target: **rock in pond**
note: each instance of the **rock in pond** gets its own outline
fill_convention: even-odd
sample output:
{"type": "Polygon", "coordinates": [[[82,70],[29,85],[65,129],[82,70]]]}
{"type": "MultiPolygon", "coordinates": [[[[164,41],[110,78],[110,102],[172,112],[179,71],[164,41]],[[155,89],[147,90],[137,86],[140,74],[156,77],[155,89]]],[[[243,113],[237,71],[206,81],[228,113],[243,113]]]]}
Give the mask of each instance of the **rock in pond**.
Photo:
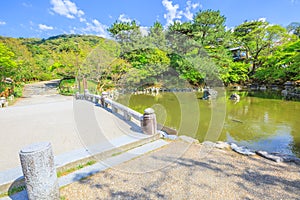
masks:
{"type": "Polygon", "coordinates": [[[230,145],[226,142],[218,141],[215,146],[216,148],[223,149],[229,149],[230,147],[230,145]]]}
{"type": "Polygon", "coordinates": [[[258,155],[270,160],[277,162],[282,162],[283,160],[284,159],[280,157],[275,155],[269,154],[268,152],[264,151],[256,151],[256,152],[258,155]]]}
{"type": "Polygon", "coordinates": [[[178,137],[175,135],[170,135],[163,131],[161,131],[159,130],[158,132],[162,138],[173,140],[176,140],[178,137]]]}
{"type": "Polygon", "coordinates": [[[243,155],[251,156],[255,155],[255,153],[251,151],[246,147],[240,147],[233,143],[230,145],[230,146],[232,150],[243,155]]]}
{"type": "Polygon", "coordinates": [[[201,144],[207,147],[215,147],[216,145],[216,143],[209,141],[205,141],[201,144]]]}

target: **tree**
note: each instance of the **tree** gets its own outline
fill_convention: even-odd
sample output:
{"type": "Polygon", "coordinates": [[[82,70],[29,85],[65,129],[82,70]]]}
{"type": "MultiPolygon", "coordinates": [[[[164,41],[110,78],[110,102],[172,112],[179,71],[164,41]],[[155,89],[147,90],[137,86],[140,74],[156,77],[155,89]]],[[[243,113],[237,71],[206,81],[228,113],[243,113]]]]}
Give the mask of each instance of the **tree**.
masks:
{"type": "Polygon", "coordinates": [[[102,40],[99,44],[88,56],[83,64],[82,64],[78,78],[86,78],[92,81],[97,83],[97,90],[102,91],[105,86],[107,88],[115,86],[115,82],[112,81],[120,78],[116,76],[118,66],[120,70],[120,74],[123,73],[124,64],[120,60],[116,62],[120,54],[120,50],[119,45],[115,41],[109,40],[102,40]]]}
{"type": "Polygon", "coordinates": [[[249,75],[253,75],[258,68],[262,66],[264,61],[263,57],[270,55],[277,47],[286,41],[287,36],[286,29],[278,25],[270,25],[267,21],[258,20],[256,21],[247,21],[236,27],[235,28],[233,33],[236,39],[235,44],[243,47],[248,51],[247,55],[246,62],[252,63],[252,67],[249,72],[249,75]]]}
{"type": "Polygon", "coordinates": [[[279,47],[273,54],[266,58],[266,60],[263,66],[264,67],[259,68],[254,77],[255,78],[261,81],[265,81],[272,82],[279,81],[283,83],[283,82],[291,80],[300,80],[300,71],[299,67],[300,63],[300,40],[296,40],[298,41],[292,41],[279,47]]]}
{"type": "Polygon", "coordinates": [[[297,38],[300,38],[300,23],[298,22],[294,22],[290,23],[287,27],[288,32],[289,32],[299,37],[297,38]]]}
{"type": "Polygon", "coordinates": [[[123,52],[127,52],[132,50],[134,48],[139,48],[143,43],[142,38],[143,38],[140,30],[140,26],[134,21],[128,22],[120,22],[116,21],[114,24],[113,23],[109,29],[108,27],[108,30],[111,34],[116,40],[116,41],[120,43],[123,52]],[[135,46],[133,47],[132,45],[134,44],[135,46]]]}
{"type": "Polygon", "coordinates": [[[226,18],[220,14],[220,11],[206,10],[202,11],[201,11],[196,14],[193,20],[192,29],[193,30],[192,34],[194,39],[199,42],[203,46],[219,46],[223,44],[224,44],[226,36],[225,24],[226,18]]]}
{"type": "Polygon", "coordinates": [[[146,37],[145,44],[146,42],[145,46],[147,45],[148,48],[157,48],[162,50],[167,51],[167,44],[166,35],[163,27],[161,23],[156,21],[152,27],[150,27],[149,33],[146,37]]]}
{"type": "Polygon", "coordinates": [[[15,60],[14,62],[14,58],[15,54],[8,48],[2,43],[0,41],[0,79],[1,77],[0,81],[1,81],[8,77],[12,77],[14,76],[16,72],[16,68],[17,66],[15,60]]]}
{"type": "Polygon", "coordinates": [[[168,38],[171,43],[172,50],[178,55],[172,55],[172,64],[181,75],[192,84],[197,85],[201,84],[205,78],[212,77],[218,79],[217,75],[221,68],[228,66],[231,58],[229,51],[226,47],[229,41],[229,34],[225,28],[225,24],[226,18],[220,14],[220,11],[206,10],[199,11],[191,22],[175,22],[169,27],[168,38]]]}
{"type": "Polygon", "coordinates": [[[243,62],[232,62],[227,66],[222,68],[220,74],[221,72],[221,77],[224,83],[227,85],[231,83],[242,83],[248,80],[248,70],[250,66],[251,65],[243,62]]]}

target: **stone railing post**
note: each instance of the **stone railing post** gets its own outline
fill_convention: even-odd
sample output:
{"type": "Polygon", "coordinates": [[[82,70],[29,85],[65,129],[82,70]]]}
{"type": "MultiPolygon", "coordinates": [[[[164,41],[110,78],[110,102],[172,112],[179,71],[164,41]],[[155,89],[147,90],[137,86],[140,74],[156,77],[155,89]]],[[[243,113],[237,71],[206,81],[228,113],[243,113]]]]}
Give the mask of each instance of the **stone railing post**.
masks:
{"type": "Polygon", "coordinates": [[[126,121],[130,121],[131,120],[131,116],[130,116],[128,111],[123,111],[124,113],[124,117],[126,121]]]}
{"type": "Polygon", "coordinates": [[[84,89],[84,99],[87,100],[88,100],[89,96],[89,90],[88,89],[84,89]]]}
{"type": "Polygon", "coordinates": [[[54,159],[52,150],[50,142],[44,142],[42,143],[37,143],[26,147],[22,149],[19,153],[22,169],[24,175],[26,188],[29,200],[39,200],[37,199],[46,200],[60,200],[59,193],[59,189],[56,171],[54,163],[54,159]]]}
{"type": "Polygon", "coordinates": [[[80,98],[80,94],[81,93],[77,92],[75,94],[75,99],[79,99],[80,98]]]}
{"type": "Polygon", "coordinates": [[[142,125],[142,129],[144,133],[149,135],[153,135],[157,133],[157,125],[155,112],[152,108],[148,108],[146,109],[145,109],[142,122],[141,125],[142,125]]]}
{"type": "Polygon", "coordinates": [[[101,99],[101,104],[104,109],[105,107],[106,109],[107,105],[105,102],[105,98],[109,97],[108,96],[108,93],[106,92],[102,92],[101,99]]]}
{"type": "Polygon", "coordinates": [[[117,107],[112,104],[111,106],[111,110],[113,113],[117,113],[118,111],[117,107]]]}

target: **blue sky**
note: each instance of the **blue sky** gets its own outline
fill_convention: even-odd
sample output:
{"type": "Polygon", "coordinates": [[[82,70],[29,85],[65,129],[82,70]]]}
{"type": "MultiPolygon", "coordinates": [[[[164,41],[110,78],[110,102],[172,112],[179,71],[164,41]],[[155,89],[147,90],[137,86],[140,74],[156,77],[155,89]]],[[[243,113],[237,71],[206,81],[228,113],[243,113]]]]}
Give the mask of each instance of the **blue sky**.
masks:
{"type": "Polygon", "coordinates": [[[146,28],[152,25],[155,21],[159,21],[166,27],[175,20],[185,21],[190,20],[197,11],[209,9],[218,10],[227,18],[226,25],[230,28],[238,25],[247,20],[252,20],[264,18],[270,23],[285,26],[292,22],[300,22],[300,0],[220,0],[190,0],[186,1],[180,0],[7,0],[1,2],[0,11],[0,35],[11,37],[31,37],[46,38],[60,34],[91,34],[108,37],[107,29],[111,24],[117,20],[124,21],[136,20],[142,27],[146,28]]]}

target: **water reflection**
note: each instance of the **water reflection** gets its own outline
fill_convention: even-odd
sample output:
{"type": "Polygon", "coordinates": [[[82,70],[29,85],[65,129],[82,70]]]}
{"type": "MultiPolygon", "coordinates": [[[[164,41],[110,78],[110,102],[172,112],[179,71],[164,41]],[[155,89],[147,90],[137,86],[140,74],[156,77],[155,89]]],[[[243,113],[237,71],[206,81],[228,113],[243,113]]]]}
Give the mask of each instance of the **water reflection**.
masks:
{"type": "MultiPolygon", "coordinates": [[[[240,145],[247,146],[255,150],[266,150],[272,152],[279,152],[283,153],[294,154],[300,157],[300,102],[284,101],[273,93],[265,93],[264,97],[262,93],[248,92],[239,92],[240,97],[240,101],[237,103],[228,99],[232,92],[227,92],[226,103],[226,116],[222,131],[217,139],[230,142],[234,142],[240,145]]],[[[155,106],[164,112],[157,112],[159,122],[171,127],[177,128],[181,128],[180,133],[194,137],[201,141],[207,138],[207,132],[212,119],[212,111],[213,103],[209,101],[200,100],[202,93],[175,93],[161,93],[156,96],[146,95],[131,95],[122,97],[118,100],[122,103],[127,102],[126,105],[142,113],[145,108],[155,106]],[[197,104],[193,103],[195,96],[197,96],[197,104]],[[184,120],[184,127],[180,126],[184,120]],[[180,101],[177,99],[180,94],[180,101]],[[189,115],[183,113],[183,109],[185,113],[189,113],[189,115]]],[[[215,115],[222,114],[217,111],[215,115]]]]}

